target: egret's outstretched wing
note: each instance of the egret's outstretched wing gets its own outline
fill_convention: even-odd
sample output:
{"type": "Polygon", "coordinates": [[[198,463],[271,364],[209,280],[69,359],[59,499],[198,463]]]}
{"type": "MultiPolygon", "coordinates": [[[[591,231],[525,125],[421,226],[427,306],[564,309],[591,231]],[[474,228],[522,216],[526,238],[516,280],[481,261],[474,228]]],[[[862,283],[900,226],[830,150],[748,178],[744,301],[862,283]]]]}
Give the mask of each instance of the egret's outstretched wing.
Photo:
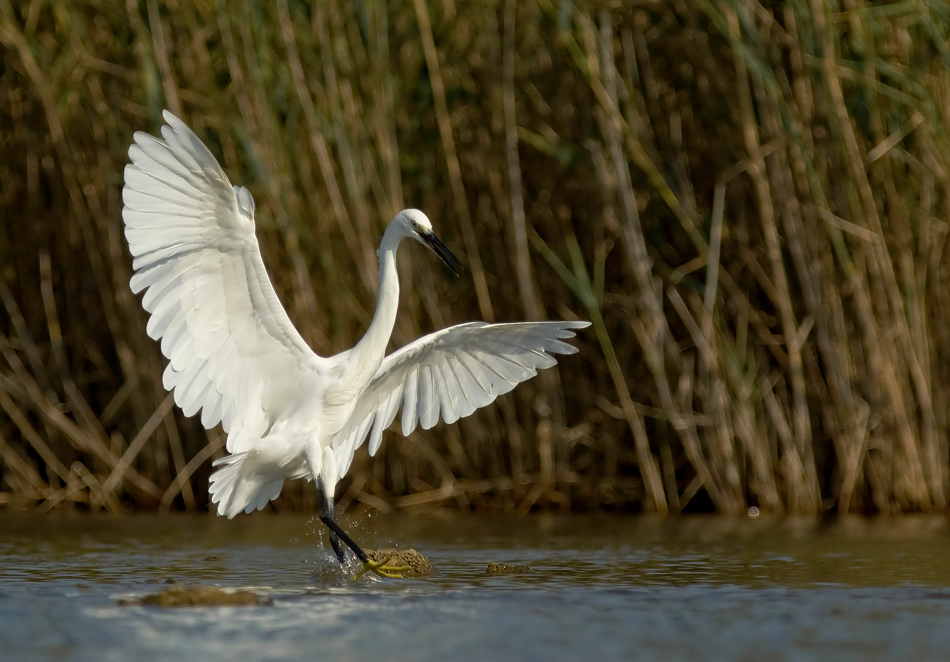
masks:
{"type": "Polygon", "coordinates": [[[135,133],[123,191],[125,232],[134,260],[131,287],[136,294],[144,290],[143,306],[150,314],[147,330],[150,337],[161,340],[162,353],[170,360],[162,381],[187,416],[202,410],[201,423],[208,428],[222,420],[225,430],[262,434],[273,421],[274,409],[287,401],[300,384],[323,368],[325,360],[315,355],[296,331],[278,300],[264,267],[254,232],[254,202],[248,190],[232,185],[210,152],[184,123],[165,110],[162,140],[141,132],[135,133]]]}
{"type": "Polygon", "coordinates": [[[334,452],[339,464],[338,476],[344,475],[355,451],[370,433],[369,452],[374,455],[380,445],[383,431],[392,423],[401,405],[402,433],[408,436],[419,424],[425,429],[432,428],[440,418],[451,423],[494,401],[497,396],[508,392],[518,384],[536,375],[538,370],[557,364],[551,354],[573,354],[579,350],[563,340],[574,337],[573,330],[590,326],[587,321],[560,321],[493,324],[478,322],[459,325],[425,336],[386,357],[370,384],[360,397],[348,424],[335,439],[334,452]]]}

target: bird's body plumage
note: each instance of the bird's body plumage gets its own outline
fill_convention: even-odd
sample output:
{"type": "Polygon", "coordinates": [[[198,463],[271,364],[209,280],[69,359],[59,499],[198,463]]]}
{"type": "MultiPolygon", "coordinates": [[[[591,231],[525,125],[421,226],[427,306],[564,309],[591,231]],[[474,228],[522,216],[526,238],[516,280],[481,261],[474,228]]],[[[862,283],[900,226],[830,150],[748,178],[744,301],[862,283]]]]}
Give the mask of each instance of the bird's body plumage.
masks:
{"type": "Polygon", "coordinates": [[[201,413],[201,424],[209,428],[220,422],[228,435],[228,455],[216,461],[209,491],[220,515],[230,516],[259,509],[278,496],[286,478],[317,479],[331,504],[336,483],[347,471],[356,449],[369,437],[369,452],[374,455],[400,408],[403,434],[466,416],[555,362],[550,353],[570,354],[578,351],[564,341],[587,322],[465,323],[425,336],[387,356],[385,352],[396,317],[399,289],[395,255],[402,239],[411,237],[431,247],[451,268],[454,257],[436,238],[425,215],[416,210],[401,211],[388,225],[379,248],[379,291],[376,311],[366,334],[354,348],[332,357],[321,357],[311,350],[288,318],[265,271],[254,229],[254,202],[248,190],[233,186],[209,151],[183,122],[166,111],[161,139],[136,132],[125,174],[123,219],[133,260],[132,290],[144,293],[143,305],[150,315],[147,330],[169,361],[162,380],[186,415],[201,413]]]}

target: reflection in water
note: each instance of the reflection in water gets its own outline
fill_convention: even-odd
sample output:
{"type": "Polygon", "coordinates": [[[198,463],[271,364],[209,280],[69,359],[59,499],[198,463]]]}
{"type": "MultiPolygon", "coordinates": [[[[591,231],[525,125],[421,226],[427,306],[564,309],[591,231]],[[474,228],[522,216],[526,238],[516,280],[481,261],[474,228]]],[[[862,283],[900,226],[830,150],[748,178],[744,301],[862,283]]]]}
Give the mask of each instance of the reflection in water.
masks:
{"type": "Polygon", "coordinates": [[[372,547],[415,547],[428,556],[439,572],[423,579],[383,581],[367,578],[354,585],[337,566],[314,518],[259,514],[230,521],[208,516],[50,517],[6,514],[0,517],[0,658],[5,659],[296,659],[314,656],[344,660],[474,660],[498,657],[539,660],[641,658],[688,659],[943,659],[950,643],[950,529],[945,519],[912,517],[834,522],[698,517],[675,519],[611,516],[542,516],[525,518],[450,515],[373,517],[348,524],[372,547]],[[271,606],[176,609],[119,606],[119,601],[159,591],[165,581],[250,589],[272,600],[271,606]],[[531,566],[531,573],[494,575],[485,572],[490,562],[531,566]]]}

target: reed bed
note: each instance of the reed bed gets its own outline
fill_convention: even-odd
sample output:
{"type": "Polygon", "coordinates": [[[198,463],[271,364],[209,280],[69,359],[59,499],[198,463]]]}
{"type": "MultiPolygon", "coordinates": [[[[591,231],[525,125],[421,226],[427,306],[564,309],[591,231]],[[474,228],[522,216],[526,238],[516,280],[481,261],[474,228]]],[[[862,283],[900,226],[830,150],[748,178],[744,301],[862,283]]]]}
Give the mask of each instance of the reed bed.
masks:
{"type": "MultiPolygon", "coordinates": [[[[0,505],[49,508],[204,508],[210,459],[223,452],[223,434],[182,417],[160,385],[164,359],[145,333],[145,316],[127,284],[132,270],[120,223],[122,172],[133,130],[156,131],[163,107],[185,118],[257,202],[258,232],[274,285],[303,336],[324,356],[348,348],[367,326],[374,307],[375,249],[385,223],[405,205],[423,208],[469,269],[455,282],[421,252],[402,262],[403,298],[393,344],[465,320],[590,319],[594,325],[578,339],[581,352],[470,418],[406,438],[390,433],[377,459],[359,453],[339,498],[384,510],[437,505],[510,510],[607,508],[781,513],[933,511],[947,508],[950,352],[946,237],[950,211],[950,6],[940,0],[897,3],[725,0],[574,3],[554,0],[454,3],[127,1],[0,2],[0,505]]],[[[312,488],[288,485],[275,508],[312,508],[312,488]]]]}

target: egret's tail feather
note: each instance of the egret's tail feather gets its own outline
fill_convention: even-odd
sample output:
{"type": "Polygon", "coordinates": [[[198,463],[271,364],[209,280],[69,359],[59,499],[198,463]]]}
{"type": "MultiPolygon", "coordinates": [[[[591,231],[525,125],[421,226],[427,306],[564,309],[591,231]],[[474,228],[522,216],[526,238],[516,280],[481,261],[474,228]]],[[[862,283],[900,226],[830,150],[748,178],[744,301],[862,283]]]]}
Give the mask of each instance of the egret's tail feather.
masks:
{"type": "Polygon", "coordinates": [[[231,518],[243,511],[249,513],[265,507],[268,502],[279,497],[285,478],[279,477],[275,479],[258,470],[255,460],[258,451],[250,450],[225,456],[215,461],[214,466],[221,466],[210,477],[209,490],[212,504],[217,504],[217,514],[231,518]]]}

